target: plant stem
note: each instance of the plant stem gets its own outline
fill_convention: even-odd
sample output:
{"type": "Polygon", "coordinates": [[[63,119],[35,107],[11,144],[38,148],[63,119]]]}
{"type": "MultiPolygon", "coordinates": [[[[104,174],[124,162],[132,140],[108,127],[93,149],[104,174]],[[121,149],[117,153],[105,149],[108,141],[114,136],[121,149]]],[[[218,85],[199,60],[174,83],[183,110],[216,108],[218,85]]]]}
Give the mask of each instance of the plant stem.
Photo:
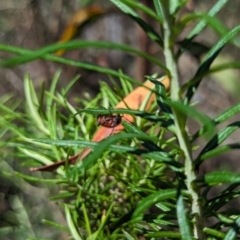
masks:
{"type": "MultiPolygon", "coordinates": [[[[191,147],[185,127],[186,122],[184,117],[176,109],[172,109],[173,113],[176,130],[177,137],[181,148],[184,153],[185,157],[184,162],[185,167],[186,185],[191,196],[192,200],[191,212],[194,217],[193,221],[194,233],[194,237],[197,239],[204,239],[203,230],[203,219],[202,208],[200,199],[199,195],[199,191],[195,182],[196,178],[195,167],[194,169],[191,147]]],[[[171,23],[171,16],[170,16],[166,5],[162,7],[164,18],[163,26],[164,32],[164,53],[166,60],[166,65],[169,70],[171,74],[170,79],[171,77],[171,99],[174,101],[181,101],[181,98],[179,94],[180,87],[179,84],[179,79],[176,60],[175,59],[173,51],[173,46],[171,46],[171,30],[173,27],[171,23]]]]}

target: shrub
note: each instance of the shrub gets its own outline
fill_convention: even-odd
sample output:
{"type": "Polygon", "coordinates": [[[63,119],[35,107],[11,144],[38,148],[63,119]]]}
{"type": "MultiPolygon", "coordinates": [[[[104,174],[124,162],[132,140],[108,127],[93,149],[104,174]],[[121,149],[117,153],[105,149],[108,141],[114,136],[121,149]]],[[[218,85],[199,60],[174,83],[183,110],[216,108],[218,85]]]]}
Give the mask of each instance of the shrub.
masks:
{"type": "MultiPolygon", "coordinates": [[[[214,171],[203,174],[198,173],[202,163],[211,160],[214,156],[239,148],[239,143],[222,144],[230,135],[238,129],[239,122],[234,122],[217,131],[216,127],[238,113],[240,109],[240,104],[233,106],[214,118],[209,117],[194,108],[191,101],[201,82],[207,75],[229,68],[239,68],[239,61],[210,67],[225,45],[234,43],[233,39],[240,30],[239,26],[229,30],[214,16],[228,1],[218,1],[207,14],[188,14],[179,18],[179,13],[187,1],[154,1],[154,10],[136,1],[122,0],[110,1],[140,25],[146,33],[164,52],[165,64],[152,56],[127,46],[113,43],[77,41],[53,45],[34,51],[6,45],[0,45],[1,50],[19,55],[2,61],[1,66],[10,67],[38,59],[71,65],[104,73],[110,76],[119,78],[122,86],[115,92],[102,81],[100,92],[94,99],[87,95],[76,102],[83,107],[76,108],[69,103],[67,95],[77,78],[72,80],[61,92],[55,91],[60,72],[56,73],[49,90],[43,88],[38,97],[28,74],[24,78],[25,99],[23,109],[20,108],[20,103],[7,96],[2,97],[0,126],[3,138],[3,151],[7,159],[1,163],[3,177],[18,182],[17,186],[29,195],[31,188],[34,193],[43,185],[54,193],[49,199],[59,202],[59,208],[64,210],[67,223],[67,227],[58,223],[54,217],[50,220],[44,220],[44,223],[67,233],[75,239],[160,239],[239,239],[238,231],[240,222],[238,206],[233,206],[227,210],[229,202],[239,197],[240,174],[228,171],[214,171]],[[58,57],[52,54],[61,48],[72,49],[81,47],[108,48],[122,50],[140,55],[163,70],[171,80],[170,94],[166,93],[165,87],[157,81],[157,75],[145,77],[155,84],[156,101],[148,112],[139,110],[130,112],[137,118],[135,125],[123,120],[125,131],[109,137],[98,143],[91,142],[91,136],[97,127],[94,114],[106,114],[107,109],[99,108],[99,100],[105,108],[110,108],[118,103],[121,97],[132,91],[135,80],[119,71],[58,57]],[[206,26],[212,28],[220,35],[219,39],[213,47],[208,49],[194,76],[184,84],[180,85],[177,63],[182,54],[196,44],[195,37],[201,33],[206,26]],[[32,175],[16,171],[20,162],[25,166],[36,166],[37,162],[45,165],[72,155],[87,146],[95,150],[82,161],[72,166],[60,167],[53,175],[45,174],[32,175]],[[137,10],[147,14],[161,26],[162,34],[152,27],[137,14],[137,10]],[[179,44],[178,40],[179,34],[185,29],[188,23],[196,20],[200,21],[179,44]],[[188,123],[189,118],[199,122],[199,127],[195,134],[188,123]],[[11,168],[8,162],[12,153],[10,148],[14,149],[14,163],[11,168]],[[205,136],[203,145],[198,145],[197,140],[205,136]],[[221,184],[221,188],[217,188],[216,194],[210,192],[221,184]],[[179,47],[176,52],[176,43],[179,47]],[[160,113],[155,109],[161,109],[160,113]],[[28,184],[34,182],[34,186],[28,184]],[[59,185],[60,190],[55,186],[59,185]]],[[[25,228],[27,236],[35,236],[29,219],[30,211],[24,208],[23,203],[18,199],[19,205],[15,202],[15,207],[21,205],[23,209],[19,215],[25,224],[21,223],[25,228]]],[[[111,110],[114,114],[129,114],[129,109],[111,110]]],[[[54,211],[49,210],[53,216],[54,211]]]]}

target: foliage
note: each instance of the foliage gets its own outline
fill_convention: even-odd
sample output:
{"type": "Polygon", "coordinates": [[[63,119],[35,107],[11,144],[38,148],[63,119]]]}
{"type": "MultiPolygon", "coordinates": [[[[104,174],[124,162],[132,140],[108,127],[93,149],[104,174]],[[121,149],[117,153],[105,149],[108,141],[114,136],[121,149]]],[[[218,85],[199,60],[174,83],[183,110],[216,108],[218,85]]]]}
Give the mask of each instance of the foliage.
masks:
{"type": "MultiPolygon", "coordinates": [[[[58,192],[49,199],[60,203],[59,207],[65,214],[66,226],[52,220],[44,220],[44,224],[65,232],[74,239],[137,239],[141,237],[149,239],[239,239],[240,213],[237,207],[232,206],[231,210],[225,210],[228,203],[239,197],[240,174],[228,171],[214,171],[198,176],[198,170],[204,161],[210,161],[213,157],[240,147],[239,143],[221,145],[229,136],[239,128],[239,122],[234,122],[215,133],[215,127],[238,113],[240,108],[239,104],[228,109],[213,119],[191,107],[191,100],[203,78],[213,72],[229,68],[239,68],[239,61],[211,68],[212,63],[227,44],[234,44],[234,38],[240,29],[240,25],[228,30],[215,16],[227,1],[219,0],[207,14],[189,14],[179,18],[179,13],[187,1],[176,1],[154,0],[155,10],[143,5],[137,1],[127,0],[112,0],[111,2],[138,23],[153,41],[165,52],[166,64],[148,54],[126,46],[113,43],[77,41],[49,46],[35,51],[1,44],[0,49],[18,55],[0,62],[3,67],[11,67],[38,59],[71,65],[104,73],[112,77],[119,77],[122,86],[114,91],[102,82],[99,94],[92,100],[87,94],[84,98],[75,100],[81,108],[75,108],[68,101],[68,93],[78,78],[74,79],[60,92],[55,91],[60,74],[59,70],[52,81],[50,89],[46,90],[43,85],[40,95],[35,92],[32,81],[27,74],[24,79],[24,85],[26,100],[20,103],[11,96],[2,96],[0,108],[1,113],[0,122],[2,139],[1,143],[5,160],[1,162],[1,174],[7,179],[20,181],[17,186],[21,188],[28,186],[35,189],[43,186],[58,192]],[[143,57],[160,68],[171,77],[171,90],[169,96],[162,85],[155,81],[155,76],[146,77],[154,83],[157,100],[147,115],[139,114],[135,125],[124,122],[125,132],[110,137],[99,143],[93,143],[89,140],[96,129],[95,115],[107,111],[98,107],[111,108],[125,95],[133,89],[129,83],[140,83],[121,72],[85,63],[54,56],[53,53],[60,49],[73,49],[82,47],[107,48],[130,52],[143,57]],[[205,27],[210,27],[219,34],[219,40],[206,54],[193,78],[188,80],[184,85],[180,86],[177,68],[177,62],[182,53],[195,43],[195,37],[202,32],[205,27]],[[18,172],[10,166],[9,161],[13,156],[11,149],[14,149],[14,159],[26,166],[33,166],[50,163],[67,157],[86,147],[95,149],[83,162],[57,170],[55,174],[30,175],[18,172]],[[198,23],[181,43],[178,51],[174,51],[174,44],[178,42],[178,37],[188,23],[198,19],[198,23]],[[163,29],[162,35],[140,17],[137,11],[141,11],[154,19],[163,29]],[[188,118],[195,119],[199,124],[199,129],[191,136],[187,129],[188,118]],[[195,158],[196,140],[205,136],[205,143],[195,158]],[[226,184],[213,196],[208,194],[218,184],[226,184]],[[156,111],[158,107],[162,110],[159,117],[156,111]],[[61,190],[54,188],[57,184],[61,190]],[[82,108],[86,109],[77,114],[82,108]],[[30,185],[34,181],[34,186],[30,185]]],[[[24,208],[24,203],[18,198],[14,203],[23,209],[19,214],[23,222],[17,222],[26,235],[22,238],[40,239],[33,229],[29,220],[30,211],[24,208]]],[[[0,234],[14,230],[2,227],[0,234]]],[[[118,109],[113,113],[121,113],[118,109]]]]}

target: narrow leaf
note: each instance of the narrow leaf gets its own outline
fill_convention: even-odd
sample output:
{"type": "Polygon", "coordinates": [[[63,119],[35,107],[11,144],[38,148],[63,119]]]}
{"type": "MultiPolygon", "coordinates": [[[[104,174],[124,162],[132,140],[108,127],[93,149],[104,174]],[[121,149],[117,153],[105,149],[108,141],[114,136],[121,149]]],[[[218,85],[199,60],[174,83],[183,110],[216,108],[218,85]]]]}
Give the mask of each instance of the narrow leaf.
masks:
{"type": "Polygon", "coordinates": [[[239,233],[240,225],[240,217],[238,217],[235,222],[232,226],[228,231],[223,240],[232,240],[236,239],[236,235],[239,233]]]}
{"type": "Polygon", "coordinates": [[[133,240],[136,239],[127,232],[128,231],[122,230],[126,239],[129,240],[133,240]]]}
{"type": "MultiPolygon", "coordinates": [[[[43,59],[50,61],[56,62],[64,64],[78,67],[87,69],[93,71],[99,72],[107,74],[111,76],[120,77],[124,78],[124,79],[129,81],[138,85],[140,85],[142,84],[132,78],[125,75],[109,68],[100,67],[95,65],[82,62],[78,61],[71,60],[60,57],[54,56],[50,54],[46,54],[42,56],[42,60],[43,59]]],[[[0,44],[0,50],[1,50],[17,54],[22,55],[26,55],[31,54],[34,52],[29,50],[11,46],[0,44]]],[[[10,67],[9,66],[6,61],[0,61],[0,66],[10,67]]]]}
{"type": "Polygon", "coordinates": [[[137,205],[134,212],[132,217],[136,217],[142,214],[148,209],[155,204],[161,201],[163,201],[169,199],[174,199],[176,196],[176,190],[174,189],[168,189],[164,190],[161,190],[154,193],[141,200],[137,205]]]}
{"type": "Polygon", "coordinates": [[[63,43],[59,43],[47,46],[35,51],[27,51],[23,56],[15,57],[6,60],[1,62],[0,63],[1,64],[5,66],[13,66],[26,63],[40,58],[47,54],[56,52],[57,51],[62,49],[67,50],[92,48],[107,49],[112,49],[126,52],[135,54],[140,56],[152,62],[165,70],[167,70],[165,66],[156,58],[146,53],[126,45],[111,42],[89,41],[69,41],[71,42],[63,43]]]}
{"type": "Polygon", "coordinates": [[[43,122],[41,117],[38,112],[39,103],[37,97],[36,98],[36,93],[35,91],[28,75],[25,75],[24,82],[24,88],[26,99],[27,104],[30,116],[34,121],[36,125],[44,134],[49,135],[49,131],[45,126],[43,122]]]}
{"type": "MultiPolygon", "coordinates": [[[[163,41],[161,37],[159,35],[154,29],[154,28],[149,25],[134,11],[128,5],[123,3],[122,1],[118,0],[111,0],[111,2],[112,2],[125,13],[129,15],[132,19],[138,23],[139,25],[146,33],[151,39],[157,43],[162,47],[163,45],[163,41]]],[[[159,19],[160,21],[162,20],[160,19],[159,19]]]]}
{"type": "Polygon", "coordinates": [[[171,114],[171,110],[168,105],[163,101],[166,100],[166,89],[164,85],[160,82],[155,80],[156,79],[150,76],[147,76],[148,81],[149,80],[155,84],[156,94],[156,99],[159,106],[162,111],[167,114],[173,118],[173,116],[171,114]]]}
{"type": "Polygon", "coordinates": [[[163,13],[162,6],[159,0],[154,0],[153,3],[154,1],[154,5],[157,13],[160,18],[163,19],[163,13]]]}
{"type": "Polygon", "coordinates": [[[143,140],[150,140],[153,138],[144,135],[132,133],[124,134],[120,133],[122,134],[117,134],[106,139],[105,139],[100,143],[98,148],[93,152],[88,155],[87,156],[84,160],[84,161],[79,163],[78,165],[80,164],[80,168],[81,170],[85,169],[95,162],[96,162],[98,158],[100,158],[103,152],[107,150],[110,145],[120,140],[130,139],[135,138],[143,140]]]}
{"type": "Polygon", "coordinates": [[[193,80],[189,81],[184,87],[181,88],[183,89],[187,86],[189,86],[185,99],[185,102],[188,103],[192,97],[200,83],[204,74],[208,71],[211,65],[214,60],[218,55],[222,49],[232,38],[236,36],[236,35],[240,30],[240,26],[237,26],[231,30],[224,36],[215,44],[214,45],[206,55],[203,61],[203,62],[198,69],[193,80]]]}
{"type": "Polygon", "coordinates": [[[184,103],[174,101],[166,100],[165,101],[166,103],[173,108],[174,108],[178,111],[184,114],[189,116],[194,119],[198,120],[201,124],[205,125],[206,129],[207,129],[206,131],[210,136],[213,132],[214,128],[214,124],[213,124],[211,119],[207,116],[200,113],[192,107],[182,104],[184,103]]]}
{"type": "MultiPolygon", "coordinates": [[[[240,112],[240,104],[238,104],[228,109],[212,120],[213,124],[216,125],[223,122],[227,120],[236,114],[240,112]]],[[[202,135],[202,134],[206,132],[205,125],[203,125],[192,137],[192,141],[193,141],[198,137],[202,135]]]]}
{"type": "Polygon", "coordinates": [[[220,239],[224,238],[224,234],[223,233],[219,231],[214,229],[208,228],[205,227],[204,229],[204,233],[205,233],[211,236],[216,237],[220,239]]]}
{"type": "Polygon", "coordinates": [[[225,140],[234,132],[240,127],[240,122],[234,122],[218,132],[206,145],[200,153],[197,158],[196,161],[198,163],[201,161],[199,160],[203,154],[217,147],[218,146],[225,140]]]}
{"type": "Polygon", "coordinates": [[[74,219],[73,221],[70,210],[67,205],[68,204],[64,204],[64,206],[66,218],[68,225],[70,231],[72,236],[75,240],[83,240],[83,239],[80,235],[80,234],[77,229],[74,223],[74,219]]]}
{"type": "Polygon", "coordinates": [[[205,160],[205,159],[209,159],[216,156],[234,149],[240,149],[240,143],[232,143],[234,144],[229,144],[215,148],[215,149],[208,151],[200,156],[196,162],[198,163],[205,160]]]}
{"type": "Polygon", "coordinates": [[[216,185],[222,183],[239,183],[240,181],[240,174],[238,174],[226,171],[218,171],[216,172],[208,173],[204,175],[205,176],[199,178],[198,181],[203,181],[210,185],[216,185]]]}
{"type": "MultiPolygon", "coordinates": [[[[207,23],[204,19],[200,21],[189,34],[188,33],[187,39],[191,39],[200,33],[205,27],[207,23]]],[[[229,1],[227,0],[220,0],[209,10],[208,14],[209,16],[213,16],[220,11],[223,6],[229,1]]]]}
{"type": "Polygon", "coordinates": [[[192,240],[194,239],[192,233],[189,221],[187,217],[186,210],[183,199],[182,195],[179,195],[177,202],[177,216],[180,229],[181,237],[183,239],[187,239],[192,240]]]}
{"type": "Polygon", "coordinates": [[[144,236],[152,238],[157,238],[164,239],[162,238],[171,239],[181,239],[181,234],[177,232],[164,231],[160,231],[158,232],[148,233],[144,234],[144,236]]]}
{"type": "Polygon", "coordinates": [[[162,18],[160,17],[153,11],[149,8],[145,6],[146,5],[140,3],[136,1],[130,0],[122,0],[120,1],[128,5],[129,6],[140,10],[151,17],[156,20],[160,23],[162,23],[162,18]]]}
{"type": "MultiPolygon", "coordinates": [[[[55,146],[72,147],[81,147],[86,148],[84,147],[89,147],[94,149],[99,147],[100,143],[90,141],[80,140],[61,140],[43,139],[32,139],[32,140],[37,142],[44,143],[55,146]]],[[[110,150],[118,152],[134,151],[138,149],[137,148],[121,145],[110,145],[109,148],[110,150]]]]}
{"type": "Polygon", "coordinates": [[[210,67],[212,63],[218,55],[222,49],[221,47],[220,49],[219,49],[207,59],[204,61],[202,63],[195,74],[194,78],[186,83],[186,84],[182,86],[181,91],[182,93],[187,87],[187,92],[185,97],[184,99],[184,103],[187,104],[188,104],[196,91],[203,78],[204,74],[206,74],[209,70],[210,67]]]}

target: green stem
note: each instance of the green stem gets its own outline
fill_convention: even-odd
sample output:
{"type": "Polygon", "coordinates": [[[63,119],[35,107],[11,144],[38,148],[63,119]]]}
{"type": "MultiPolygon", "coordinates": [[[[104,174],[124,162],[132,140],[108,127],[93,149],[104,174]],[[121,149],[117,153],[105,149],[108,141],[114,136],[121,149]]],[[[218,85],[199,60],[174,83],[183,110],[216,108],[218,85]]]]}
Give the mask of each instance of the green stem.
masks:
{"type": "MultiPolygon", "coordinates": [[[[177,137],[181,148],[184,153],[185,157],[185,163],[184,161],[185,169],[186,183],[188,190],[191,195],[192,200],[192,204],[191,211],[194,217],[193,221],[194,231],[194,237],[197,239],[204,239],[203,230],[204,223],[203,222],[203,218],[201,202],[199,196],[199,191],[195,182],[196,178],[195,168],[194,168],[190,142],[185,128],[186,123],[185,118],[176,109],[172,109],[175,123],[177,137]]],[[[168,12],[167,5],[162,7],[164,18],[163,26],[164,30],[164,53],[166,60],[166,65],[169,70],[171,74],[171,99],[175,101],[181,101],[181,98],[179,94],[180,87],[179,84],[179,79],[176,61],[174,55],[173,51],[173,47],[171,44],[172,39],[171,38],[172,33],[171,30],[173,27],[171,23],[171,17],[168,12]]]]}

